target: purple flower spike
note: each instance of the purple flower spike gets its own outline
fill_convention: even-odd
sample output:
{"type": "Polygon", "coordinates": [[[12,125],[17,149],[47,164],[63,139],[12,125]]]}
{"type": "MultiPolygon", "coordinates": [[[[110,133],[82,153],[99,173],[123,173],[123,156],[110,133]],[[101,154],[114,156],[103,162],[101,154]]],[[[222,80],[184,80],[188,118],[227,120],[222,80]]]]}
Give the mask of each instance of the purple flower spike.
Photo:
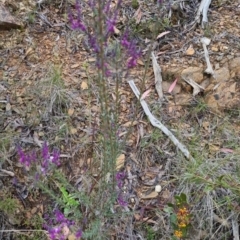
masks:
{"type": "Polygon", "coordinates": [[[107,20],[106,24],[107,26],[107,32],[110,33],[114,33],[114,28],[116,24],[116,23],[115,19],[111,20],[107,20]]]}
{"type": "Polygon", "coordinates": [[[48,230],[48,231],[50,239],[53,240],[58,239],[58,237],[61,232],[61,228],[59,227],[55,227],[48,230]]]}
{"type": "Polygon", "coordinates": [[[125,173],[123,172],[118,172],[116,175],[117,186],[121,189],[123,186],[123,181],[125,177],[125,173]]]}
{"type": "Polygon", "coordinates": [[[52,153],[51,159],[52,163],[56,164],[54,165],[60,166],[60,152],[56,149],[53,150],[53,155],[52,153]]]}
{"type": "Polygon", "coordinates": [[[76,232],[75,236],[77,239],[81,239],[82,235],[82,230],[80,229],[76,232]]]}
{"type": "Polygon", "coordinates": [[[121,45],[126,49],[127,54],[129,57],[128,61],[127,62],[127,67],[130,68],[135,67],[137,64],[137,59],[141,56],[141,52],[138,50],[136,45],[134,41],[130,41],[129,39],[128,32],[129,31],[125,32],[121,41],[121,45]]]}
{"type": "Polygon", "coordinates": [[[48,146],[46,142],[44,142],[42,149],[42,156],[44,160],[48,160],[49,158],[49,150],[48,146]]]}
{"type": "Polygon", "coordinates": [[[24,164],[25,163],[26,155],[25,154],[20,147],[18,147],[18,151],[19,159],[20,163],[24,164]]]}
{"type": "Polygon", "coordinates": [[[119,194],[117,200],[120,206],[124,207],[128,205],[126,201],[124,201],[122,196],[123,195],[119,194]]]}
{"type": "Polygon", "coordinates": [[[84,32],[88,31],[87,30],[87,29],[82,20],[81,13],[81,9],[79,1],[76,1],[76,3],[75,7],[77,11],[77,19],[74,19],[72,13],[69,11],[68,17],[71,24],[72,29],[76,30],[80,30],[84,32]]]}
{"type": "Polygon", "coordinates": [[[96,6],[96,0],[89,0],[88,3],[88,5],[92,8],[90,9],[94,9],[96,6]]]}
{"type": "Polygon", "coordinates": [[[55,213],[55,217],[57,222],[60,223],[65,223],[66,221],[66,219],[63,213],[61,213],[58,209],[55,213]]]}

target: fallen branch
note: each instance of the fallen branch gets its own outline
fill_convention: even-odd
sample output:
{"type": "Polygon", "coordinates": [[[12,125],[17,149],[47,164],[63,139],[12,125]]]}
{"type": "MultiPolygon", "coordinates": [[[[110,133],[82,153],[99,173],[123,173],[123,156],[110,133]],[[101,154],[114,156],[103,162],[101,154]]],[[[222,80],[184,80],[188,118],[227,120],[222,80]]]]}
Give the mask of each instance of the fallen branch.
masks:
{"type": "Polygon", "coordinates": [[[233,240],[239,240],[239,227],[238,220],[238,216],[236,216],[236,214],[232,211],[233,216],[232,217],[232,224],[233,236],[234,236],[233,240]]]}
{"type": "Polygon", "coordinates": [[[211,40],[205,37],[203,37],[202,39],[201,37],[201,42],[203,46],[205,57],[205,58],[207,65],[207,69],[204,71],[209,74],[211,74],[214,78],[215,74],[214,71],[210,62],[209,55],[207,48],[207,47],[210,43],[211,40]]]}
{"type": "Polygon", "coordinates": [[[186,158],[192,161],[196,161],[195,160],[191,155],[187,148],[181,143],[179,141],[161,122],[154,116],[153,115],[150,111],[147,104],[144,99],[140,99],[140,93],[133,80],[131,80],[128,82],[132,90],[137,98],[139,99],[145,113],[153,126],[159,128],[164,134],[170,138],[170,139],[179,150],[183,153],[186,158]]]}
{"type": "Polygon", "coordinates": [[[155,87],[158,94],[160,100],[164,99],[163,98],[162,81],[161,69],[153,52],[151,53],[152,57],[152,61],[153,67],[155,78],[155,87]]]}
{"type": "Polygon", "coordinates": [[[196,16],[195,19],[196,22],[200,23],[200,17],[202,14],[202,19],[201,24],[202,22],[202,28],[204,28],[204,23],[208,23],[208,19],[207,14],[209,7],[211,3],[211,0],[202,0],[200,5],[196,16]]]}

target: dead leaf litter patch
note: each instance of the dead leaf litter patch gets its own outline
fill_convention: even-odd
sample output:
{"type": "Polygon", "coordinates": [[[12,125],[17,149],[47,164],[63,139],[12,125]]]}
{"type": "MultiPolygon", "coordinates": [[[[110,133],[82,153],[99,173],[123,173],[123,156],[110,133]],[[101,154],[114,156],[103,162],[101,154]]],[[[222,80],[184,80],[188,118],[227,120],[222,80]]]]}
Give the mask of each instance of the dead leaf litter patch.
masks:
{"type": "MultiPolygon", "coordinates": [[[[123,151],[117,160],[117,170],[123,170],[127,175],[124,184],[129,203],[129,208],[135,212],[133,219],[127,219],[128,224],[134,219],[132,227],[137,232],[143,231],[140,224],[145,223],[159,233],[161,239],[168,235],[170,224],[164,215],[157,210],[163,210],[165,205],[174,201],[174,196],[183,190],[176,181],[177,177],[187,165],[186,160],[167,137],[162,132],[151,125],[127,82],[133,80],[143,94],[153,115],[165,125],[188,149],[195,159],[201,158],[214,163],[233,153],[231,162],[239,155],[239,145],[240,53],[240,1],[223,1],[223,5],[212,2],[209,14],[209,22],[203,30],[200,25],[192,26],[193,18],[191,12],[196,10],[192,5],[197,1],[190,1],[186,8],[182,8],[177,2],[172,5],[170,18],[166,18],[166,12],[161,12],[160,22],[151,21],[151,14],[159,14],[152,3],[142,1],[135,7],[127,0],[123,5],[122,13],[116,34],[124,31],[124,24],[130,20],[143,51],[143,55],[137,66],[122,80],[120,88],[119,142],[123,144],[125,136],[128,136],[123,151]],[[163,101],[159,101],[159,92],[155,87],[155,73],[149,59],[151,48],[154,52],[162,74],[163,101]],[[207,47],[209,58],[214,74],[205,73],[207,67],[203,45],[201,40],[204,36],[212,41],[207,47]]],[[[66,17],[66,7],[71,4],[67,1],[51,5],[43,3],[40,7],[29,1],[14,4],[11,0],[3,2],[25,25],[21,30],[0,31],[0,154],[1,164],[0,179],[2,183],[1,192],[15,199],[17,207],[10,216],[1,216],[2,229],[11,227],[31,229],[31,219],[36,216],[42,217],[52,203],[43,195],[31,188],[31,180],[18,162],[16,147],[20,145],[25,150],[40,149],[45,139],[52,146],[58,147],[61,151],[62,171],[73,185],[78,186],[79,175],[92,182],[94,177],[85,176],[85,171],[93,165],[93,158],[100,153],[96,137],[100,130],[100,113],[99,94],[94,82],[96,72],[95,57],[85,44],[84,35],[80,32],[75,32],[70,29],[66,17]]],[[[193,236],[204,235],[203,239],[211,234],[205,229],[197,229],[197,219],[192,231],[193,236]]],[[[216,216],[224,213],[215,209],[213,229],[217,230],[221,221],[216,216]]],[[[109,81],[109,94],[114,102],[114,84],[109,81]]],[[[120,233],[128,232],[127,225],[121,222],[120,233]]],[[[238,203],[234,202],[231,206],[237,209],[238,203]]],[[[197,204],[197,200],[193,197],[192,205],[197,204]]],[[[96,165],[92,172],[99,170],[96,165]]],[[[84,15],[90,14],[86,8],[84,15]]],[[[217,194],[225,194],[223,190],[217,194]]],[[[231,164],[226,167],[231,170],[231,164]]]]}

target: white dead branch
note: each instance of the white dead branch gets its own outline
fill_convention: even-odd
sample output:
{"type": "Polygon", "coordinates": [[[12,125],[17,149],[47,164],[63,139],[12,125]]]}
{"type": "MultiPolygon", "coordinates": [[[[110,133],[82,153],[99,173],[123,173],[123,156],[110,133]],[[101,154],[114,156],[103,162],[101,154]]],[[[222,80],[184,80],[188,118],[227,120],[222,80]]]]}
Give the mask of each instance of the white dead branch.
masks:
{"type": "Polygon", "coordinates": [[[182,77],[183,80],[193,87],[193,96],[195,96],[202,90],[200,89],[204,90],[205,90],[205,89],[190,78],[187,79],[187,77],[182,77]]]}
{"type": "Polygon", "coordinates": [[[162,82],[161,69],[153,52],[151,53],[152,57],[152,61],[153,67],[155,78],[155,87],[158,94],[160,100],[164,99],[163,98],[162,82]]]}
{"type": "Polygon", "coordinates": [[[234,239],[232,240],[239,240],[239,227],[238,220],[238,216],[232,211],[233,216],[232,217],[232,227],[234,239]]]}
{"type": "Polygon", "coordinates": [[[207,23],[208,23],[208,19],[207,14],[209,7],[211,3],[211,0],[202,0],[200,5],[196,16],[195,19],[196,22],[200,23],[200,18],[202,14],[202,19],[201,24],[202,22],[202,28],[204,28],[204,24],[207,23]]]}
{"type": "Polygon", "coordinates": [[[128,82],[131,88],[135,95],[140,101],[142,107],[149,120],[153,126],[159,128],[164,134],[170,138],[170,139],[175,145],[184,155],[186,158],[192,161],[195,161],[186,147],[181,143],[179,141],[172,133],[172,132],[167,129],[150,111],[148,106],[144,99],[140,99],[140,93],[133,80],[131,80],[128,82]]]}
{"type": "Polygon", "coordinates": [[[210,61],[208,52],[207,47],[210,44],[211,40],[205,37],[203,37],[202,39],[201,37],[201,42],[203,46],[205,57],[207,65],[207,69],[204,71],[209,74],[210,74],[214,77],[215,74],[211,64],[210,61]]]}

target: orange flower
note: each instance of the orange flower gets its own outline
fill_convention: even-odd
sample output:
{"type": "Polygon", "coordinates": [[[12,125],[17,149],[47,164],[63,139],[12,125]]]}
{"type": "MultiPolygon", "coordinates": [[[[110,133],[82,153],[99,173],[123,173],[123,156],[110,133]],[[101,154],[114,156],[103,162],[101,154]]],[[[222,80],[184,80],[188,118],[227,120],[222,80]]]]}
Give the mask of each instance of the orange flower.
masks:
{"type": "Polygon", "coordinates": [[[178,230],[175,230],[174,232],[174,236],[179,238],[183,237],[183,235],[182,231],[178,230]]]}

